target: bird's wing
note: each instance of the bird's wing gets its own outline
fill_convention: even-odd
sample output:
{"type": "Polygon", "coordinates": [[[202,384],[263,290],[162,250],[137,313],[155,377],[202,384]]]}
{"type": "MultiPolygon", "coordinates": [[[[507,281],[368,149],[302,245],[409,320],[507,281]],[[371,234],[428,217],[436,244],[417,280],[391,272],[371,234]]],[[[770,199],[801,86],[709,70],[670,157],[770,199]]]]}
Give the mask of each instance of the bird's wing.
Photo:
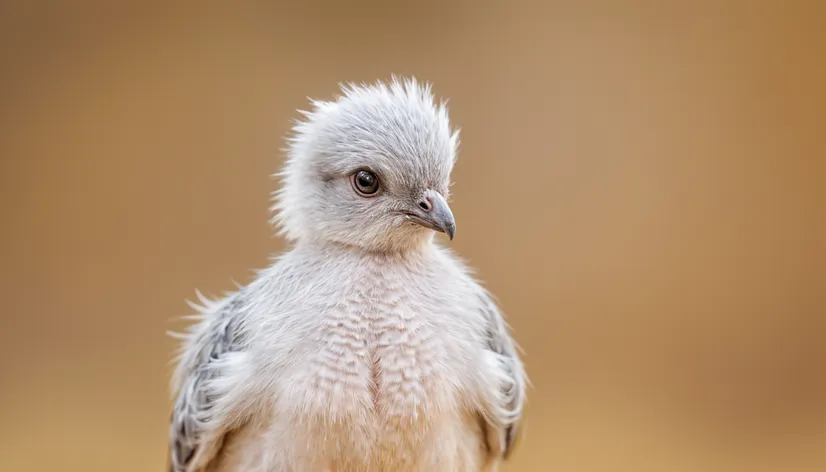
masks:
{"type": "Polygon", "coordinates": [[[170,472],[193,472],[205,469],[215,457],[222,445],[225,435],[243,422],[241,411],[243,400],[239,387],[243,382],[240,376],[247,359],[245,349],[246,336],[242,327],[242,300],[239,293],[217,302],[211,302],[201,297],[202,306],[194,306],[203,314],[203,319],[192,327],[190,333],[180,336],[183,341],[174,383],[177,391],[177,398],[171,415],[170,436],[170,472]]]}
{"type": "Polygon", "coordinates": [[[480,297],[482,311],[486,321],[485,346],[488,357],[498,375],[498,389],[492,396],[495,400],[489,411],[483,413],[483,419],[486,423],[487,445],[491,456],[506,459],[513,450],[519,429],[526,392],[527,379],[515,345],[502,314],[488,293],[482,293],[480,297]]]}

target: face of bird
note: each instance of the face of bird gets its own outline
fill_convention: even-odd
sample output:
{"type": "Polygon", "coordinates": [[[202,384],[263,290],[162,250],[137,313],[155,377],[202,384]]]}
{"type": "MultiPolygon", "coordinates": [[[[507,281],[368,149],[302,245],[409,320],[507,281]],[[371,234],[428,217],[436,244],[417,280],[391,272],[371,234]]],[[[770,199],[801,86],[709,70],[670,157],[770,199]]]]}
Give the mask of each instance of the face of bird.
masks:
{"type": "Polygon", "coordinates": [[[291,155],[286,168],[284,189],[279,195],[282,223],[288,233],[292,230],[289,225],[299,227],[300,236],[332,241],[374,250],[403,250],[431,240],[434,231],[444,233],[452,240],[456,229],[454,217],[448,202],[450,175],[456,155],[458,135],[451,131],[445,106],[434,104],[429,88],[407,81],[383,85],[344,88],[344,97],[335,102],[315,102],[316,110],[306,113],[307,120],[296,127],[296,134],[291,143],[291,155]]]}

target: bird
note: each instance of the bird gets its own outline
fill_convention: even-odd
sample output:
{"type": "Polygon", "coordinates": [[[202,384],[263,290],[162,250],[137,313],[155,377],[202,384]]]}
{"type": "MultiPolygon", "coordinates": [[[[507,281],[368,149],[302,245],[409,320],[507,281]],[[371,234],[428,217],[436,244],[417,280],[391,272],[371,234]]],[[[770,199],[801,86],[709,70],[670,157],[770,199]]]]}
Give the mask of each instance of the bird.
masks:
{"type": "Polygon", "coordinates": [[[471,267],[448,247],[457,230],[449,199],[452,170],[457,159],[460,132],[451,125],[445,100],[435,100],[431,83],[394,75],[390,80],[367,83],[344,83],[330,100],[310,100],[287,137],[279,188],[272,196],[272,222],[288,248],[244,285],[213,300],[198,293],[199,301],[192,303],[196,320],[182,333],[171,383],[175,397],[171,415],[168,462],[170,472],[250,472],[495,471],[509,457],[521,435],[527,378],[517,345],[494,296],[478,281],[471,267]]]}

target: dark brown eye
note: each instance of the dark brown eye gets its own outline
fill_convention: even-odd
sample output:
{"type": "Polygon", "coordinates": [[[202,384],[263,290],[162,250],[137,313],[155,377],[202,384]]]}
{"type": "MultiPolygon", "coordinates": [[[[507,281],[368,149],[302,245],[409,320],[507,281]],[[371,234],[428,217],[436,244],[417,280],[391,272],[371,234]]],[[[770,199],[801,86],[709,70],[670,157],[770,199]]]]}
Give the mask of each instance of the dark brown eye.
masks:
{"type": "Polygon", "coordinates": [[[365,170],[360,170],[351,177],[352,184],[357,193],[363,196],[374,196],[378,191],[380,186],[378,177],[372,172],[365,170]]]}

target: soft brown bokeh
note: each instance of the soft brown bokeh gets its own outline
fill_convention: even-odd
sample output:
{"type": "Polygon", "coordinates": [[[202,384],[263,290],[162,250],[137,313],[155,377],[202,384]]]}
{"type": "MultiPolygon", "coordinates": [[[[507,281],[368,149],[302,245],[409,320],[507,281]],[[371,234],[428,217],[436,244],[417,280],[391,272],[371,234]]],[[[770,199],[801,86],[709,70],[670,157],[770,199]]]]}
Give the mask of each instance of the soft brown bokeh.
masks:
{"type": "Polygon", "coordinates": [[[169,363],[174,345],[165,335],[197,288],[214,295],[245,281],[284,246],[268,225],[268,195],[277,183],[268,176],[280,166],[282,138],[307,97],[330,98],[340,80],[371,81],[397,72],[432,81],[438,94],[450,98],[453,119],[464,131],[453,202],[459,230],[452,246],[475,265],[507,311],[533,380],[525,435],[508,471],[826,471],[826,103],[826,13],[822,2],[777,2],[563,2],[527,3],[319,2],[300,7],[196,3],[68,4],[21,2],[0,6],[0,250],[3,330],[0,339],[0,471],[160,471],[165,467],[169,363]]]}

